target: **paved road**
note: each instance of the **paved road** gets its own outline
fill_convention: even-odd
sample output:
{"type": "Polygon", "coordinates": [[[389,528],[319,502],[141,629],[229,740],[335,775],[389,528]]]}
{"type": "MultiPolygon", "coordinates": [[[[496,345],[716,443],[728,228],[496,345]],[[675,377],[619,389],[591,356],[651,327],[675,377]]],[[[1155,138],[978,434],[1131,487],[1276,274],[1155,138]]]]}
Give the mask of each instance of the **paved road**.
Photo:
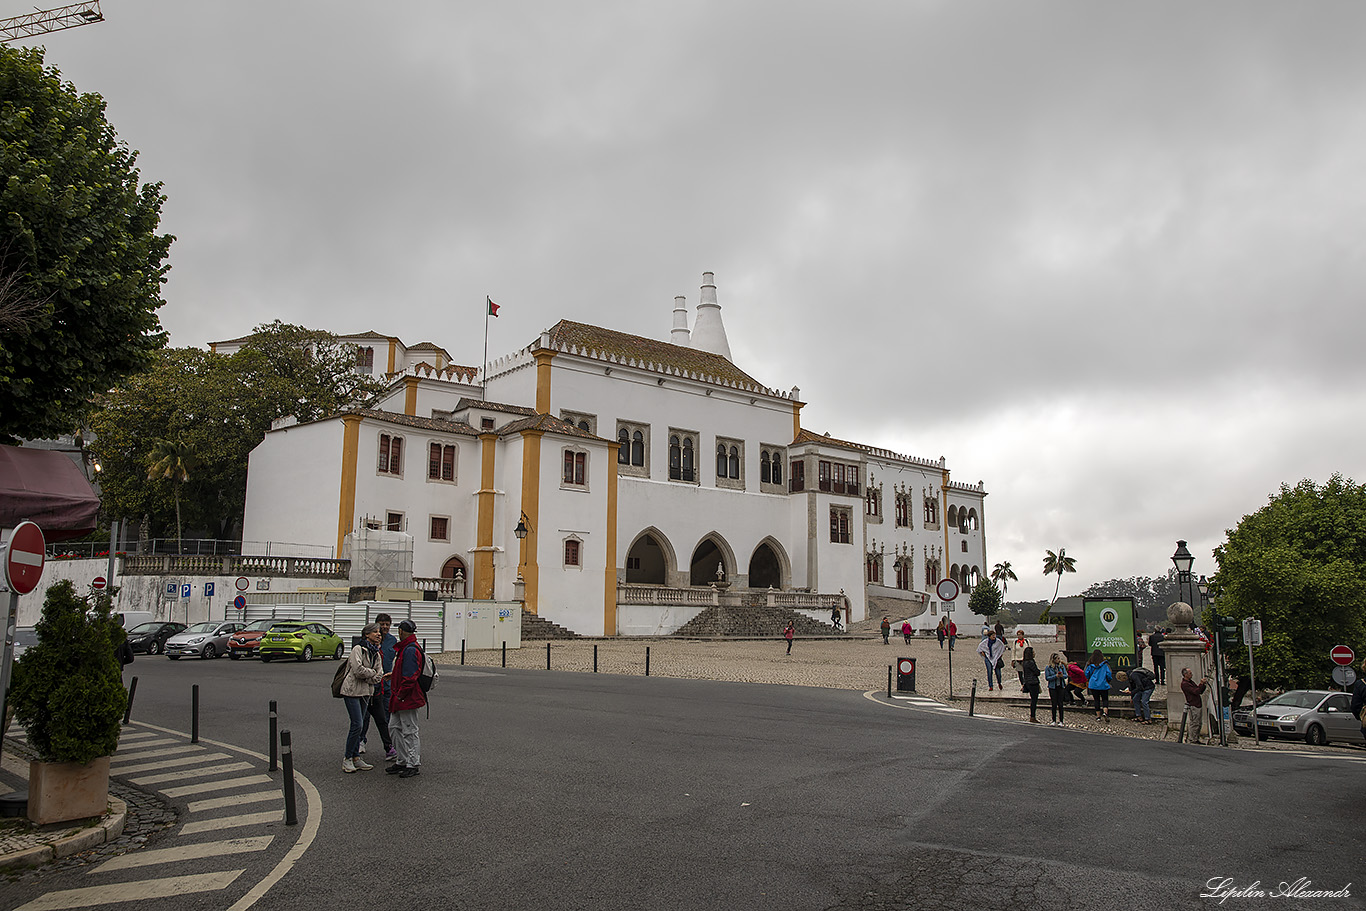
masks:
{"type": "MultiPolygon", "coordinates": [[[[423,733],[423,775],[404,781],[375,771],[344,776],[339,767],[346,715],[327,690],[334,664],[140,661],[136,717],[188,731],[191,682],[202,684],[202,736],[264,751],[267,701],[273,697],[295,738],[297,763],[321,792],[321,830],[299,863],[253,905],[262,911],[308,906],[503,909],[880,909],[947,908],[1166,909],[1210,906],[1199,897],[1211,877],[1270,891],[1306,876],[1319,889],[1350,889],[1350,898],[1275,902],[1272,907],[1365,907],[1360,858],[1366,854],[1366,768],[1352,752],[1344,759],[1231,751],[1101,736],[980,718],[842,690],[522,670],[444,668],[423,733]]],[[[222,908],[228,903],[203,895],[162,899],[147,908],[222,908]]],[[[188,875],[211,861],[182,863],[188,875]]]]}

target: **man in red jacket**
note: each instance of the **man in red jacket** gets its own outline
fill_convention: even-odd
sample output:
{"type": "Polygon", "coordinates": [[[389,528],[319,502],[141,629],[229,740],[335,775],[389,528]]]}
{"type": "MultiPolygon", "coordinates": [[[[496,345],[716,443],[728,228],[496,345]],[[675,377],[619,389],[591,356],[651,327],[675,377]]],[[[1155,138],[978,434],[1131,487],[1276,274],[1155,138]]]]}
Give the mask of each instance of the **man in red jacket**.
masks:
{"type": "Polygon", "coordinates": [[[399,623],[400,639],[395,649],[395,655],[390,681],[390,731],[397,756],[394,764],[386,768],[387,773],[407,778],[420,774],[420,738],[417,717],[418,710],[427,704],[418,680],[425,658],[417,642],[415,624],[407,618],[399,623]]]}

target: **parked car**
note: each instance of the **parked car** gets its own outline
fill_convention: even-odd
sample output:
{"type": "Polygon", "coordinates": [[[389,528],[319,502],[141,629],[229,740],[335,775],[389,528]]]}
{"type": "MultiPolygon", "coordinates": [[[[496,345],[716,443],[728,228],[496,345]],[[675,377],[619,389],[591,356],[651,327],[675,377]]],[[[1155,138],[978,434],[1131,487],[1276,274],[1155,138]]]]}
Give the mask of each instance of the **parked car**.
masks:
{"type": "Polygon", "coordinates": [[[276,658],[294,658],[299,661],[310,662],[315,655],[329,655],[335,659],[340,659],[344,652],[343,640],[324,625],[315,622],[289,624],[276,623],[261,639],[260,656],[264,663],[276,658]]]}
{"type": "MultiPolygon", "coordinates": [[[[1258,740],[1264,740],[1270,737],[1302,739],[1311,744],[1320,745],[1333,741],[1365,744],[1360,723],[1350,712],[1351,697],[1349,693],[1315,690],[1293,690],[1258,705],[1255,710],[1258,740]]],[[[1240,733],[1252,734],[1250,710],[1241,710],[1233,714],[1234,730],[1240,733]]]]}
{"type": "Polygon", "coordinates": [[[140,623],[127,632],[129,645],[134,653],[159,654],[164,648],[166,641],[172,636],[186,629],[185,624],[173,622],[153,622],[140,623]]]}
{"type": "Polygon", "coordinates": [[[244,624],[240,622],[230,621],[208,621],[195,624],[165,641],[165,652],[168,658],[175,660],[182,656],[197,655],[202,658],[211,659],[226,652],[228,641],[232,634],[242,629],[244,624]]]}
{"type": "Polygon", "coordinates": [[[304,622],[298,619],[281,619],[269,618],[255,621],[230,637],[228,644],[228,652],[230,659],[235,660],[259,657],[260,640],[266,631],[276,624],[296,624],[304,622]]]}

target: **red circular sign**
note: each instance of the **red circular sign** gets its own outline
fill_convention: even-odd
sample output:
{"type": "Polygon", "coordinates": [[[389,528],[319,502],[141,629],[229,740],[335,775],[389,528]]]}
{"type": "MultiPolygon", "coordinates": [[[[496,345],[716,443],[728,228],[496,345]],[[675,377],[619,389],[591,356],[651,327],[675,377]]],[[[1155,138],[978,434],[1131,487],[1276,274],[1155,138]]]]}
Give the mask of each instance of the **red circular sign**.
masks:
{"type": "Polygon", "coordinates": [[[102,576],[96,576],[91,583],[91,587],[96,590],[103,590],[107,584],[107,580],[102,576]]]}
{"type": "Polygon", "coordinates": [[[909,674],[914,671],[914,659],[899,659],[898,669],[900,673],[909,674]]]}
{"type": "Polygon", "coordinates": [[[250,584],[249,580],[245,577],[238,577],[235,582],[235,588],[239,591],[244,591],[249,588],[250,584]]]}
{"type": "Polygon", "coordinates": [[[1349,647],[1345,645],[1334,646],[1330,651],[1330,657],[1336,665],[1347,666],[1353,662],[1355,656],[1353,650],[1349,647]]]}
{"type": "Polygon", "coordinates": [[[939,581],[936,586],[936,593],[941,601],[950,602],[955,600],[960,593],[958,584],[952,579],[946,578],[939,581]]]}
{"type": "Polygon", "coordinates": [[[41,529],[33,523],[25,521],[18,525],[11,536],[7,550],[4,567],[10,589],[19,594],[28,594],[34,590],[41,578],[45,559],[45,540],[41,529]]]}

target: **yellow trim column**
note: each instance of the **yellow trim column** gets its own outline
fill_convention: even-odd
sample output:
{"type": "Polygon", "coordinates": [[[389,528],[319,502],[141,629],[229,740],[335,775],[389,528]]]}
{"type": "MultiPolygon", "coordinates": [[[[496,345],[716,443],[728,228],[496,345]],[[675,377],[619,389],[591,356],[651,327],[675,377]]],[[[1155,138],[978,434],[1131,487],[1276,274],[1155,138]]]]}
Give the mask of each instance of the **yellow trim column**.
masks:
{"type": "Polygon", "coordinates": [[[549,414],[551,402],[551,362],[556,354],[554,350],[542,349],[534,352],[537,369],[536,404],[536,411],[540,414],[549,414]]]}
{"type": "Polygon", "coordinates": [[[338,513],[338,527],[335,555],[340,558],[345,536],[351,531],[354,521],[357,476],[359,431],[362,419],[360,415],[348,414],[343,416],[343,432],[338,513]]]}
{"type": "Polygon", "coordinates": [[[619,476],[617,454],[618,446],[614,445],[607,447],[608,468],[606,514],[604,599],[604,636],[617,636],[617,526],[618,480],[619,476]]]}
{"type": "Polygon", "coordinates": [[[494,596],[494,556],[493,527],[495,512],[495,463],[497,435],[492,433],[479,434],[481,445],[481,466],[480,489],[476,492],[477,504],[477,522],[476,543],[473,562],[472,599],[477,600],[492,600],[494,596]]]}
{"type": "Polygon", "coordinates": [[[800,412],[803,406],[803,403],[793,401],[793,439],[795,440],[799,435],[801,431],[800,412]]]}
{"type": "Polygon", "coordinates": [[[528,535],[521,543],[521,563],[519,567],[524,583],[524,609],[533,614],[538,614],[539,569],[538,550],[540,466],[542,431],[523,431],[523,449],[521,503],[521,511],[525,513],[528,535]]]}
{"type": "Polygon", "coordinates": [[[395,371],[397,341],[390,338],[389,343],[388,364],[387,371],[391,376],[395,371]]]}
{"type": "Polygon", "coordinates": [[[405,395],[404,414],[410,416],[416,416],[419,378],[415,376],[405,376],[404,380],[405,388],[405,395]]]}

